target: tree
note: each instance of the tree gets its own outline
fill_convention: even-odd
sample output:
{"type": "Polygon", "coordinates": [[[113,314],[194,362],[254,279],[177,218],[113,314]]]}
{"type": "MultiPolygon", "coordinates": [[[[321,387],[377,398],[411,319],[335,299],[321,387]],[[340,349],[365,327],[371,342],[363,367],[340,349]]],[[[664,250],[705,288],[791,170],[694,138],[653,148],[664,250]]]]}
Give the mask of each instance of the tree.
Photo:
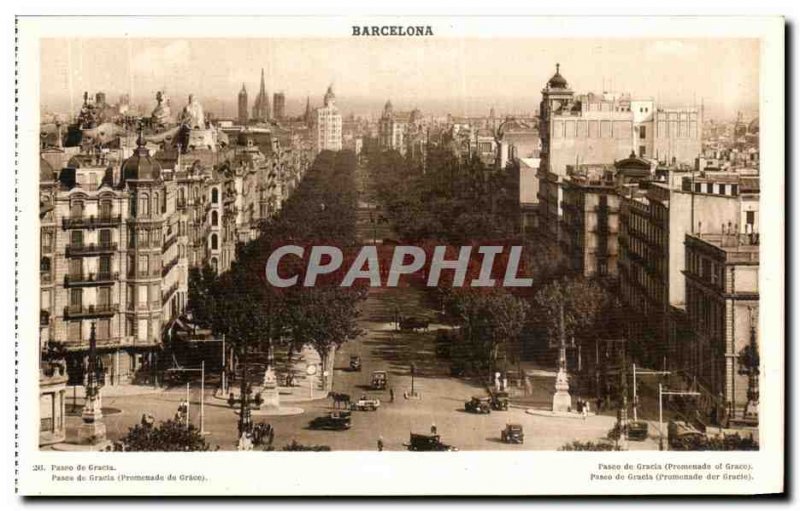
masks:
{"type": "Polygon", "coordinates": [[[138,424],[130,428],[127,434],[120,442],[122,451],[209,451],[209,446],[197,428],[191,424],[187,426],[181,422],[171,419],[161,423],[157,426],[145,423],[138,424]]]}
{"type": "Polygon", "coordinates": [[[570,344],[576,337],[580,343],[597,325],[600,314],[610,306],[613,300],[610,293],[593,281],[582,278],[563,278],[551,282],[537,292],[534,298],[537,311],[541,316],[552,345],[559,345],[570,344]]]}
{"type": "Polygon", "coordinates": [[[286,320],[287,332],[296,348],[309,344],[319,355],[326,368],[331,352],[349,340],[357,338],[362,332],[357,326],[357,319],[359,315],[358,302],[366,297],[364,291],[358,288],[332,287],[299,287],[290,289],[286,295],[286,320]]]}
{"type": "Polygon", "coordinates": [[[491,378],[497,368],[497,361],[501,354],[508,355],[509,348],[518,346],[516,342],[525,324],[529,306],[524,300],[515,296],[505,289],[493,288],[489,290],[477,290],[473,289],[459,290],[452,294],[453,300],[452,306],[465,330],[468,341],[474,348],[473,353],[478,355],[487,362],[491,378]]]}

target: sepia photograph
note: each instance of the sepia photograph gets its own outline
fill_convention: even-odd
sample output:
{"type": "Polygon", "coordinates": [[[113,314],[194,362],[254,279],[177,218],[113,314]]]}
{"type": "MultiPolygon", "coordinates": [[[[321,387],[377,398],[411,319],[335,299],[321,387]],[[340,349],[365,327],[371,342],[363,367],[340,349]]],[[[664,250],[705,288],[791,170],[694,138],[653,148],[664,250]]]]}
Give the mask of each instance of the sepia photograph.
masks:
{"type": "MultiPolygon", "coordinates": [[[[764,336],[765,292],[782,311],[783,262],[762,252],[761,228],[777,218],[765,216],[761,176],[782,184],[785,169],[776,158],[762,157],[764,40],[757,35],[685,36],[526,35],[516,32],[496,38],[450,31],[437,19],[334,20],[338,36],[306,29],[305,34],[178,36],[38,33],[27,70],[38,86],[25,90],[36,118],[23,133],[33,151],[23,172],[37,190],[17,199],[33,212],[17,224],[31,242],[18,257],[39,263],[38,280],[21,278],[40,317],[21,332],[30,409],[38,429],[36,448],[51,481],[76,481],[70,456],[91,455],[96,482],[168,483],[170,475],[124,475],[109,466],[141,452],[242,456],[283,459],[283,452],[312,451],[316,459],[344,451],[376,465],[391,454],[437,451],[456,460],[470,452],[567,457],[566,451],[614,451],[584,470],[589,481],[601,482],[623,472],[624,456],[647,454],[625,478],[667,483],[720,478],[730,484],[757,478],[745,453],[758,453],[767,439],[765,420],[782,422],[782,403],[765,418],[763,393],[783,396],[783,332],[778,323],[764,336]],[[723,470],[707,456],[723,451],[733,456],[723,470]]],[[[782,248],[782,218],[764,238],[782,248]]]]}

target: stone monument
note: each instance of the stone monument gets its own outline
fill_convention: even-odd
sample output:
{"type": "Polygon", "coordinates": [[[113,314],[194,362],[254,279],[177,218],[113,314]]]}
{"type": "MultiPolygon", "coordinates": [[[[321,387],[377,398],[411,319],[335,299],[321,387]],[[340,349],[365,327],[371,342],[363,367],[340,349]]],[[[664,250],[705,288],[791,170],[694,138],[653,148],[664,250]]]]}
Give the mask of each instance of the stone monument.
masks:
{"type": "Polygon", "coordinates": [[[280,407],[280,400],[277,379],[274,369],[274,359],[272,346],[269,346],[267,367],[265,371],[261,390],[262,408],[271,409],[275,409],[280,407]]]}

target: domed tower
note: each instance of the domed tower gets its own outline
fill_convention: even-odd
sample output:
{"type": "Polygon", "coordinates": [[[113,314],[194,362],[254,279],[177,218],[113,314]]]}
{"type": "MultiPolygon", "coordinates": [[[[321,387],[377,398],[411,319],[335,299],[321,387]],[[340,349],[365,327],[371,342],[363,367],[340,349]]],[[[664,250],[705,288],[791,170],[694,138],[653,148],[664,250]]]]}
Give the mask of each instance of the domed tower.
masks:
{"type": "Polygon", "coordinates": [[[550,164],[548,159],[549,154],[552,129],[552,115],[558,113],[563,107],[572,102],[574,93],[569,88],[567,80],[560,73],[560,64],[556,63],[556,73],[548,80],[546,85],[542,90],[542,97],[539,115],[540,121],[540,137],[542,146],[541,151],[540,168],[545,172],[549,171],[550,164]]]}
{"type": "Polygon", "coordinates": [[[162,169],[157,160],[150,155],[140,130],[136,148],[132,156],[123,162],[121,169],[121,184],[128,193],[127,238],[127,257],[125,261],[127,279],[125,296],[128,302],[125,311],[128,333],[138,344],[156,345],[160,338],[162,306],[161,293],[162,272],[171,262],[162,260],[163,230],[167,201],[165,184],[162,178],[162,169]]]}
{"type": "Polygon", "coordinates": [[[332,89],[332,85],[329,85],[323,99],[324,106],[326,107],[330,107],[335,105],[335,95],[332,89]]]}
{"type": "Polygon", "coordinates": [[[245,126],[247,125],[249,117],[248,116],[248,96],[244,82],[242,88],[238,95],[238,121],[240,125],[245,126]]]}

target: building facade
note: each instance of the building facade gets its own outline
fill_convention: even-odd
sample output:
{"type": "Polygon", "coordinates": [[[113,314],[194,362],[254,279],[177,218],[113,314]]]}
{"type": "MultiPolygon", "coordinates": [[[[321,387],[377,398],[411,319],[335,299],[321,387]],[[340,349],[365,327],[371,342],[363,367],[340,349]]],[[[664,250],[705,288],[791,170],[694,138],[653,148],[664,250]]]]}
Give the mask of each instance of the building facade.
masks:
{"type": "Polygon", "coordinates": [[[378,139],[379,147],[383,150],[396,150],[404,154],[406,149],[405,142],[405,134],[407,123],[397,116],[395,114],[391,100],[386,101],[382,114],[378,122],[378,139]]]}
{"type": "MultiPolygon", "coordinates": [[[[685,270],[687,315],[694,335],[693,341],[685,346],[687,358],[684,364],[690,376],[714,396],[720,396],[730,418],[743,418],[748,401],[748,376],[740,361],[742,350],[752,343],[758,346],[759,276],[759,242],[757,234],[732,233],[686,235],[685,270]]],[[[758,411],[749,410],[750,415],[758,411]]]]}
{"type": "Polygon", "coordinates": [[[285,96],[283,92],[278,92],[273,94],[273,106],[274,116],[273,116],[276,121],[283,121],[285,118],[285,96]]]}
{"type": "Polygon", "coordinates": [[[309,162],[305,153],[273,144],[266,155],[253,144],[229,144],[227,136],[215,127],[196,128],[186,137],[169,137],[183,128],[168,126],[157,132],[126,133],[107,145],[85,142],[76,147],[42,148],[42,155],[72,155],[63,167],[57,169],[42,157],[40,163],[40,351],[60,345],[67,353],[67,371],[71,384],[83,383],[90,328],[95,325],[104,383],[110,385],[154,380],[157,368],[168,361],[157,359],[174,323],[187,310],[190,269],[208,266],[220,273],[228,270],[236,257],[236,246],[258,236],[260,222],[270,219],[302,176],[309,162]],[[181,139],[214,140],[214,147],[179,144],[181,139]]]}
{"type": "Polygon", "coordinates": [[[248,107],[248,97],[244,82],[240,91],[238,95],[238,111],[237,120],[240,125],[246,126],[249,120],[248,107]]]}
{"type": "Polygon", "coordinates": [[[342,117],[335,103],[335,94],[329,85],[323,100],[323,106],[313,110],[312,114],[311,131],[311,136],[314,155],[326,150],[337,151],[342,150],[342,117]]]}

